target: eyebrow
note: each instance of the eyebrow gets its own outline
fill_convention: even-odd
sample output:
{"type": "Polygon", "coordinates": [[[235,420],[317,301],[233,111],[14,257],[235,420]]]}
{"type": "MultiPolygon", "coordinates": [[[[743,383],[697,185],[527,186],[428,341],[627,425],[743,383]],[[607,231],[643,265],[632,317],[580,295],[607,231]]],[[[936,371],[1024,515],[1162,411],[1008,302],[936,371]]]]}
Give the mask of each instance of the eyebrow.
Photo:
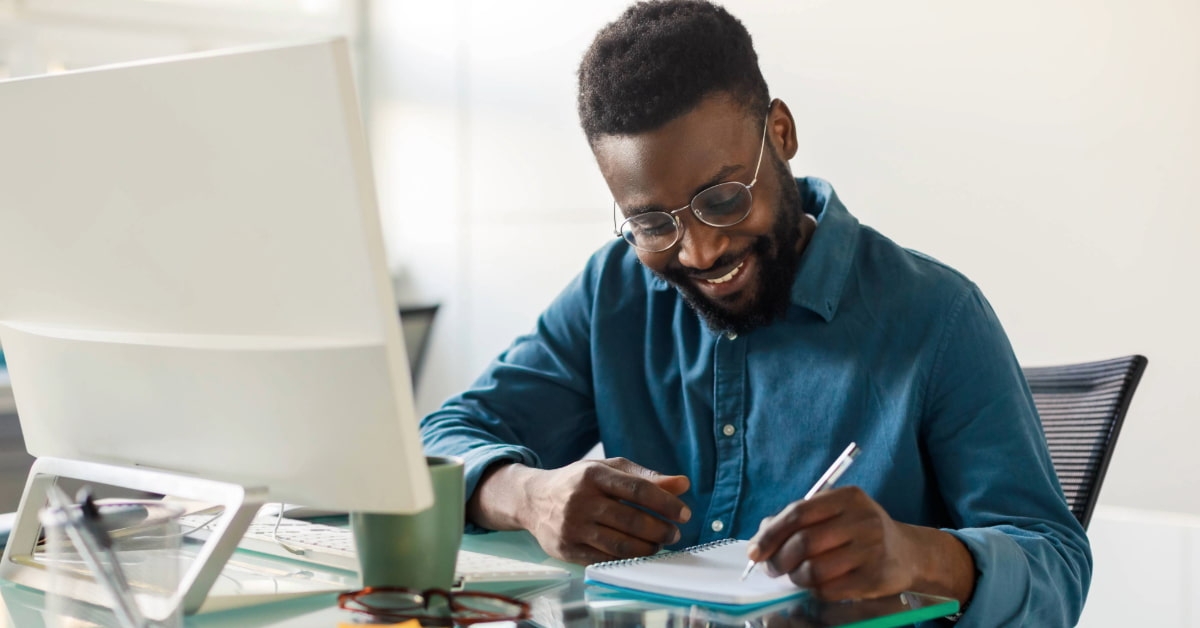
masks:
{"type": "MultiPolygon", "coordinates": [[[[698,194],[706,189],[727,181],[730,176],[743,168],[741,165],[726,165],[719,170],[704,182],[695,187],[688,198],[688,204],[698,194]]],[[[639,206],[626,209],[618,206],[627,217],[630,217],[650,212],[667,212],[679,209],[681,207],[676,207],[668,209],[661,205],[652,204],[650,205],[639,206]]]]}

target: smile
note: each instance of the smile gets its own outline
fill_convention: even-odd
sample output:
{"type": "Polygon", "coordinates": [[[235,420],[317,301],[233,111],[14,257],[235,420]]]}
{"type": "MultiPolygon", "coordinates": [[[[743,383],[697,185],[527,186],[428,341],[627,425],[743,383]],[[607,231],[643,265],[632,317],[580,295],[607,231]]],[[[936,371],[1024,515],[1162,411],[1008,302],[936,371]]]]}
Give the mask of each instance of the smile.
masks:
{"type": "Polygon", "coordinates": [[[711,284],[720,284],[725,283],[731,280],[739,273],[745,262],[740,263],[724,276],[712,279],[706,279],[705,281],[711,284]]]}

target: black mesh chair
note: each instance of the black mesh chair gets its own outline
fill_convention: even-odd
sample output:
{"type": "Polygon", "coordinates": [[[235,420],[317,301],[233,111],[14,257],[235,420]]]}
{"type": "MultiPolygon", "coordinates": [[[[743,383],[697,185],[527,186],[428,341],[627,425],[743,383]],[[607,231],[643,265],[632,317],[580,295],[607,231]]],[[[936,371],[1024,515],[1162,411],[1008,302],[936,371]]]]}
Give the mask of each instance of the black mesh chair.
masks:
{"type": "Polygon", "coordinates": [[[1147,364],[1147,359],[1141,354],[1103,361],[1057,366],[1023,368],[1024,373],[1031,389],[1048,443],[1052,460],[1071,510],[1084,528],[1088,527],[1115,444],[1132,397],[1147,364]]]}

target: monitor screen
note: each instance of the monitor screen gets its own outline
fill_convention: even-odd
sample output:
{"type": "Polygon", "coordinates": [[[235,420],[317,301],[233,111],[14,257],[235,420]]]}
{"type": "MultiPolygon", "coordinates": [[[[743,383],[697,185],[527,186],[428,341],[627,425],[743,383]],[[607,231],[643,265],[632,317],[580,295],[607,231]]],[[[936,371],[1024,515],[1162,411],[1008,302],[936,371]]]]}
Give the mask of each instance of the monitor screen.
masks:
{"type": "Polygon", "coordinates": [[[30,454],[155,469],[268,488],[271,499],[332,509],[401,512],[421,509],[433,502],[414,410],[408,363],[386,264],[372,174],[346,41],[332,40],[195,55],[0,82],[0,330],[26,446],[30,454]]]}

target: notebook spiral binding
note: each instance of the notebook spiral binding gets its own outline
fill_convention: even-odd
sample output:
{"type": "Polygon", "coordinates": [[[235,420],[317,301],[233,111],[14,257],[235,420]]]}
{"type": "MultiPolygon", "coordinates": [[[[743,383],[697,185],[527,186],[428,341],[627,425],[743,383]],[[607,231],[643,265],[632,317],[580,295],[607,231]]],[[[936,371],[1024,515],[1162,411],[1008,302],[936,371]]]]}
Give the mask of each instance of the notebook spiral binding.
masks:
{"type": "Polygon", "coordinates": [[[719,540],[693,546],[676,551],[665,552],[652,555],[634,558],[608,561],[593,564],[590,568],[597,569],[601,569],[653,561],[669,558],[678,554],[693,554],[701,552],[717,547],[737,542],[737,539],[729,538],[719,540]]]}

